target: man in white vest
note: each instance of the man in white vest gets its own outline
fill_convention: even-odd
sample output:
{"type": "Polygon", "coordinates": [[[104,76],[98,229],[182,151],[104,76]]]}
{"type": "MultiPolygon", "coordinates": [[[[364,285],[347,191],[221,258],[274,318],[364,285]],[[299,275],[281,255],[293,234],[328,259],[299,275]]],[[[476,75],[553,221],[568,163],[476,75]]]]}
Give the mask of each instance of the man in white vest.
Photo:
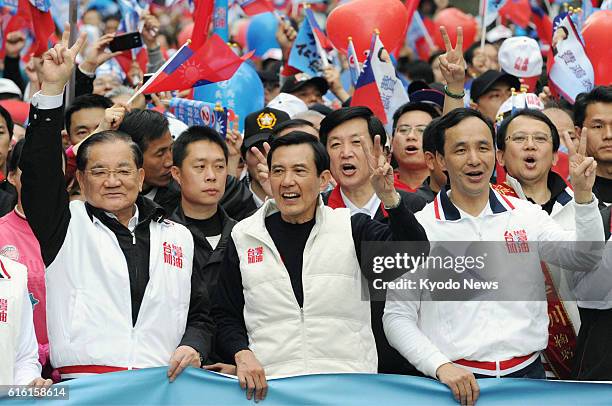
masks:
{"type": "Polygon", "coordinates": [[[74,61],[84,42],[82,34],[72,48],[67,47],[70,30],[67,25],[61,42],[44,54],[41,70],[41,91],[33,95],[26,138],[21,159],[22,205],[34,233],[40,244],[46,271],[48,332],[52,365],[58,369],[63,379],[77,378],[84,375],[150,367],[168,366],[168,376],[172,382],[187,365],[199,367],[210,350],[212,321],[209,315],[208,296],[196,272],[192,273],[193,239],[186,227],[167,220],[163,208],[138,194],[142,189],[144,176],[142,152],[127,134],[115,131],[123,117],[117,109],[108,109],[102,126],[105,130],[91,136],[80,145],[76,158],[76,173],[85,201],[69,201],[62,169],[61,135],[63,111],[63,92],[74,68],[74,61]]]}
{"type": "MultiPolygon", "coordinates": [[[[377,352],[371,326],[370,311],[367,289],[362,289],[362,278],[373,278],[367,269],[360,270],[361,242],[366,241],[426,241],[426,234],[394,187],[392,167],[386,162],[379,135],[375,136],[373,152],[366,131],[358,139],[368,159],[371,183],[389,216],[389,224],[383,224],[362,213],[351,216],[348,208],[333,209],[323,204],[319,191],[330,179],[329,158],[323,145],[310,134],[296,131],[274,140],[267,155],[267,166],[259,170],[262,177],[268,177],[274,200],[269,200],[252,216],[234,226],[227,249],[213,310],[217,324],[220,345],[226,359],[235,361],[241,387],[247,390],[247,398],[264,399],[267,390],[266,377],[301,374],[352,372],[377,373],[377,352]]],[[[266,161],[256,149],[262,167],[266,161]]]]}
{"type": "Polygon", "coordinates": [[[30,385],[36,387],[47,387],[52,384],[52,380],[46,380],[40,377],[41,366],[38,360],[38,347],[34,330],[32,308],[27,288],[27,270],[25,266],[0,255],[0,353],[2,357],[0,364],[0,385],[30,385]]]}

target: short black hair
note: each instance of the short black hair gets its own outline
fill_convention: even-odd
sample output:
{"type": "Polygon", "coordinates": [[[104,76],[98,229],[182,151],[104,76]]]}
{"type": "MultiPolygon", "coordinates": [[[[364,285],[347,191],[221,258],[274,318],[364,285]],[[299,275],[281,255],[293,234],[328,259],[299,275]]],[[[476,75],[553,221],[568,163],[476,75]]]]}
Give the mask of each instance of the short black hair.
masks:
{"type": "Polygon", "coordinates": [[[445,54],[445,51],[443,50],[437,50],[431,54],[427,62],[428,62],[429,65],[432,65],[435,59],[439,57],[440,56],[445,54]]]}
{"type": "Polygon", "coordinates": [[[432,68],[430,64],[425,61],[417,60],[406,64],[403,68],[402,73],[406,75],[410,81],[422,80],[429,84],[434,82],[434,76],[432,68]]]}
{"type": "Polygon", "coordinates": [[[330,169],[330,160],[325,147],[316,137],[308,133],[301,131],[293,131],[283,137],[277,137],[271,142],[270,149],[267,156],[267,160],[268,168],[271,169],[272,159],[274,153],[277,148],[295,145],[306,144],[310,145],[313,151],[317,173],[318,176],[324,171],[330,169]]]}
{"type": "Polygon", "coordinates": [[[25,137],[16,143],[11,150],[8,157],[7,162],[7,173],[15,172],[18,168],[22,153],[23,147],[25,143],[25,137]]]}
{"type": "Polygon", "coordinates": [[[76,158],[76,162],[77,170],[83,171],[87,168],[89,149],[93,146],[97,144],[114,142],[117,141],[121,141],[127,143],[132,152],[137,168],[142,168],[143,164],[143,157],[142,152],[136,143],[132,139],[130,136],[120,131],[109,130],[93,134],[93,135],[83,141],[78,150],[76,158]]]}
{"type": "Polygon", "coordinates": [[[281,123],[274,130],[274,135],[278,135],[283,131],[287,129],[295,128],[299,127],[306,126],[316,129],[313,123],[307,120],[297,118],[299,119],[291,119],[281,123]]]}
{"type": "Polygon", "coordinates": [[[201,126],[192,126],[183,132],[175,141],[173,145],[173,166],[181,167],[184,160],[187,155],[187,150],[189,145],[195,142],[202,141],[208,141],[217,145],[222,149],[226,164],[228,161],[229,152],[226,143],[216,130],[209,127],[201,126]]]}
{"type": "Polygon", "coordinates": [[[123,132],[129,135],[144,154],[151,140],[155,140],[160,138],[169,131],[169,123],[166,117],[162,113],[152,110],[135,109],[126,114],[122,122],[119,127],[119,131],[123,132]]]}
{"type": "Polygon", "coordinates": [[[489,129],[491,134],[492,144],[495,145],[495,131],[493,123],[479,111],[469,108],[458,108],[431,122],[428,126],[433,135],[435,144],[435,151],[444,156],[445,134],[446,130],[455,126],[467,118],[474,117],[479,119],[485,123],[489,129]]]}
{"type": "Polygon", "coordinates": [[[425,129],[423,135],[422,144],[422,148],[424,152],[429,152],[435,155],[436,149],[435,135],[434,131],[437,125],[437,123],[440,119],[440,116],[432,120],[425,129]]]}
{"type": "Polygon", "coordinates": [[[393,115],[393,132],[394,134],[399,120],[401,116],[408,112],[413,111],[422,111],[430,115],[432,119],[439,117],[440,113],[430,104],[421,102],[408,102],[398,108],[393,115]]]}
{"type": "Polygon", "coordinates": [[[369,134],[373,143],[375,135],[380,135],[381,139],[381,145],[386,145],[387,135],[383,124],[368,107],[360,106],[356,106],[354,107],[344,107],[334,111],[325,117],[321,123],[319,132],[321,143],[326,146],[329,133],[335,128],[347,121],[358,118],[366,120],[369,134]]]}
{"type": "MultiPolygon", "coordinates": [[[[468,65],[472,65],[474,56],[476,50],[480,48],[480,41],[479,41],[472,43],[464,52],[464,59],[468,65]]],[[[485,44],[489,44],[489,42],[485,42],[485,44]]]]}
{"type": "Polygon", "coordinates": [[[66,109],[64,117],[65,117],[65,127],[66,131],[70,132],[71,121],[72,115],[76,112],[88,108],[97,108],[106,109],[112,107],[113,103],[109,98],[100,95],[94,94],[87,94],[76,97],[68,108],[66,109]]]}
{"type": "Polygon", "coordinates": [[[582,128],[586,115],[587,107],[591,104],[600,102],[603,103],[612,103],[612,86],[596,86],[594,89],[587,93],[581,93],[576,97],[574,107],[574,124],[578,127],[582,128]]]}
{"type": "Polygon", "coordinates": [[[0,106],[0,116],[2,116],[3,117],[5,121],[7,126],[7,130],[9,134],[9,142],[13,135],[14,125],[14,123],[11,114],[2,106],[0,106]]]}
{"type": "Polygon", "coordinates": [[[522,116],[528,117],[545,123],[550,128],[553,144],[553,152],[557,152],[560,144],[560,136],[554,124],[545,114],[538,110],[532,109],[523,109],[518,111],[514,114],[504,119],[497,131],[497,148],[501,150],[505,150],[505,141],[509,124],[516,118],[522,116]]]}

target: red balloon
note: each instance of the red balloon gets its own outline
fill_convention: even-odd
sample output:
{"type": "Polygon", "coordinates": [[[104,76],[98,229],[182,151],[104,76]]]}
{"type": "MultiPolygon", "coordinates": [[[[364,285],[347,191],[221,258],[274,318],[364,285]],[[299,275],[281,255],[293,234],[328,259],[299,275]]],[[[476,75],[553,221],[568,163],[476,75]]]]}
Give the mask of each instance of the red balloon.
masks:
{"type": "Polygon", "coordinates": [[[582,33],[584,40],[586,53],[594,68],[595,80],[595,85],[608,85],[612,84],[612,70],[609,65],[612,61],[612,48],[608,42],[612,36],[612,10],[602,10],[592,14],[587,20],[583,28],[582,33]]]}
{"type": "Polygon", "coordinates": [[[464,52],[475,40],[477,31],[477,24],[476,20],[473,16],[465,14],[460,10],[456,8],[446,8],[438,13],[434,20],[434,23],[436,27],[433,37],[434,42],[437,47],[443,50],[445,49],[445,45],[439,29],[440,26],[445,26],[453,47],[456,45],[457,35],[457,27],[463,27],[463,48],[464,52]]]}
{"type": "Polygon", "coordinates": [[[379,29],[382,43],[390,52],[400,45],[405,36],[408,25],[408,11],[402,2],[398,0],[354,0],[337,7],[329,15],[327,21],[327,33],[330,40],[337,49],[346,54],[349,35],[352,39],[359,61],[365,60],[364,51],[369,50],[374,29],[379,29]]]}

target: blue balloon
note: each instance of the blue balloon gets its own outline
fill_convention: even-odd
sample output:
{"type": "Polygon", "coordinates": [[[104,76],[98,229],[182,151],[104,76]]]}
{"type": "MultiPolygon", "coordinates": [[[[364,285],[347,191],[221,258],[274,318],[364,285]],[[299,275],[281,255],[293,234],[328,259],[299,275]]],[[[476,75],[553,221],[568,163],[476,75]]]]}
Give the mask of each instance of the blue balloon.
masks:
{"type": "Polygon", "coordinates": [[[264,107],[264,87],[256,71],[249,62],[244,62],[229,80],[197,87],[194,90],[194,99],[207,102],[215,103],[219,102],[222,106],[233,110],[239,117],[240,132],[244,127],[244,120],[247,115],[264,107]]]}
{"type": "Polygon", "coordinates": [[[255,15],[250,22],[247,31],[247,46],[249,50],[255,50],[255,56],[260,57],[267,51],[272,48],[281,48],[275,37],[278,25],[278,21],[272,12],[255,15]]]}

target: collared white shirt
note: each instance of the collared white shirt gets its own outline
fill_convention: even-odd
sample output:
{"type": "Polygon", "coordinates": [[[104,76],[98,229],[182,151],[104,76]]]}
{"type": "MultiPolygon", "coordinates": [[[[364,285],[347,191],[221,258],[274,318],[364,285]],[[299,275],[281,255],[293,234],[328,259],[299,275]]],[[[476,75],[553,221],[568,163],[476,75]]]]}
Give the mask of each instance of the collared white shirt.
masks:
{"type": "Polygon", "coordinates": [[[249,190],[251,191],[253,200],[257,208],[259,208],[264,204],[264,200],[261,200],[257,195],[252,188],[252,185],[250,181],[249,184],[249,190]]]}
{"type": "Polygon", "coordinates": [[[381,204],[381,201],[374,192],[372,196],[368,202],[364,206],[360,208],[353,204],[349,198],[343,193],[342,188],[340,188],[340,193],[346,207],[349,208],[351,216],[358,213],[362,213],[368,215],[373,219],[375,215],[381,204]]]}
{"type": "MultiPolygon", "coordinates": [[[[540,260],[548,260],[553,254],[570,263],[576,263],[577,270],[584,269],[584,264],[577,264],[579,256],[564,243],[565,251],[552,253],[540,248],[526,256],[525,266],[511,272],[533,272],[528,275],[537,281],[531,289],[542,300],[522,301],[471,301],[467,302],[422,300],[425,294],[417,289],[389,289],[383,320],[385,332],[390,344],[420,371],[435,378],[437,369],[443,364],[461,359],[477,361],[501,361],[527,355],[542,350],[547,346],[549,321],[540,260]]],[[[489,202],[478,217],[469,216],[452,203],[445,189],[420,212],[415,214],[431,241],[505,241],[505,233],[519,231],[530,241],[603,241],[603,228],[596,201],[584,205],[575,204],[576,231],[565,231],[538,206],[527,201],[505,196],[490,189],[489,202]]],[[[547,247],[559,245],[546,243],[547,247]]],[[[503,259],[496,263],[503,265],[503,259]]]]}
{"type": "MultiPolygon", "coordinates": [[[[134,208],[134,214],[129,221],[127,227],[131,233],[133,233],[138,223],[139,219],[139,211],[137,206],[135,203],[134,208]]],[[[119,221],[115,214],[107,212],[105,212],[106,215],[119,221]]]]}

